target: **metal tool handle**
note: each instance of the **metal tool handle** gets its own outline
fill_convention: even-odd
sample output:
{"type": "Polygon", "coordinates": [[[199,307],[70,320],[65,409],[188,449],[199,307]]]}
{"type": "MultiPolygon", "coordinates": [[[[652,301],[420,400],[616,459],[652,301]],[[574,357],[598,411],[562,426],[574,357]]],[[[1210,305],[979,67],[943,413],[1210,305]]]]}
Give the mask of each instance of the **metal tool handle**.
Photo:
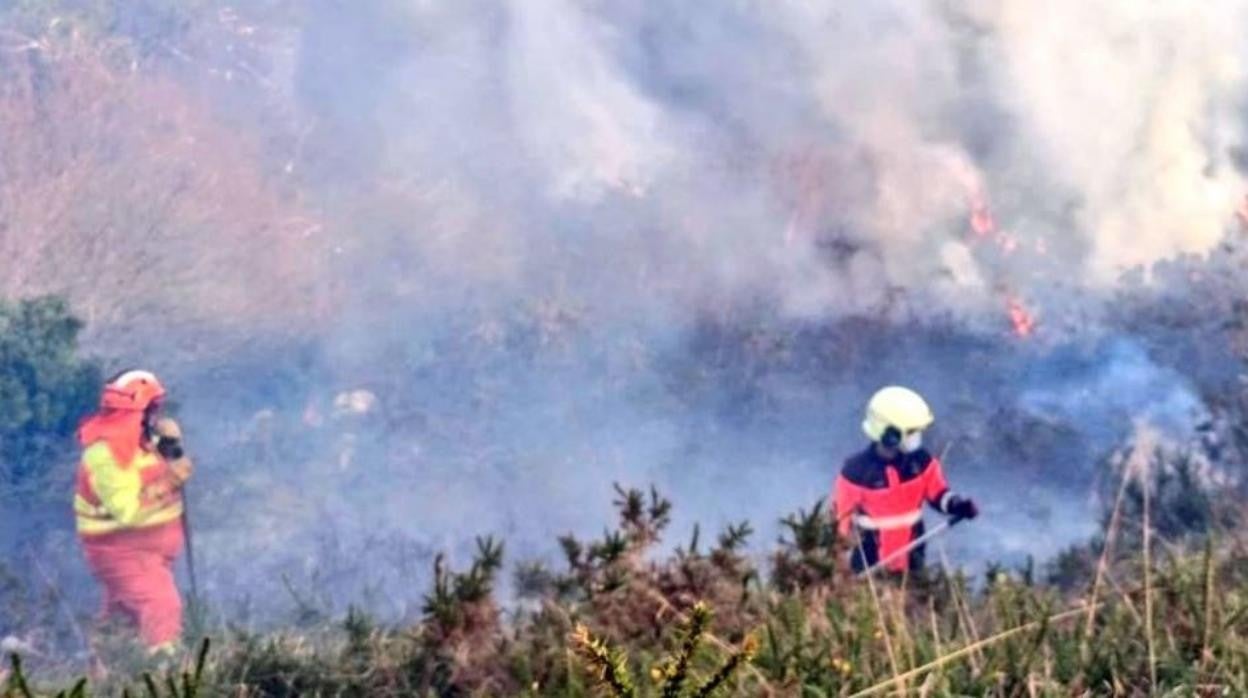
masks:
{"type": "Polygon", "coordinates": [[[191,595],[193,602],[198,603],[199,597],[193,542],[192,528],[190,520],[190,513],[189,500],[187,488],[183,486],[181,494],[182,498],[183,513],[181,522],[183,531],[186,554],[188,577],[191,589],[191,595]]]}
{"type": "MultiPolygon", "coordinates": [[[[869,574],[882,567],[894,560],[908,554],[917,547],[936,537],[945,533],[966,518],[954,516],[947,519],[936,527],[880,560],[863,570],[860,574],[869,574]]],[[[858,549],[862,551],[861,541],[858,549]]]]}

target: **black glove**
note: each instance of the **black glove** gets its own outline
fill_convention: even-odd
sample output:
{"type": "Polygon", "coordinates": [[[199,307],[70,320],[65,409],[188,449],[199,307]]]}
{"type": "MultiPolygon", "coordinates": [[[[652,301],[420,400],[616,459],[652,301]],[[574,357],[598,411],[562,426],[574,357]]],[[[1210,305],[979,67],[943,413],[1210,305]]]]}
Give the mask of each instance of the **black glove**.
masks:
{"type": "Polygon", "coordinates": [[[157,452],[163,457],[168,460],[176,460],[180,459],[185,455],[181,440],[180,438],[160,437],[157,442],[156,447],[157,452]]]}
{"type": "Polygon", "coordinates": [[[955,496],[951,497],[947,507],[947,513],[952,516],[959,519],[966,519],[970,520],[976,518],[978,514],[978,507],[972,499],[955,496]]]}
{"type": "Polygon", "coordinates": [[[176,421],[168,417],[159,417],[152,426],[152,432],[156,439],[156,451],[167,460],[177,460],[182,458],[185,454],[182,442],[182,430],[176,421]]]}

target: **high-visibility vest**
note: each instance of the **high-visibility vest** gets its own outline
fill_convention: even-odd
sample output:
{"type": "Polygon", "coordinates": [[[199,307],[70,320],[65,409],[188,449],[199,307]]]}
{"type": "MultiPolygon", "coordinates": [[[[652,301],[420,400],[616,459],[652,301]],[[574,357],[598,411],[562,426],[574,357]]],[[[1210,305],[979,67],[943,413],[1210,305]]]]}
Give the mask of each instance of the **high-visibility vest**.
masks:
{"type": "Polygon", "coordinates": [[[78,470],[74,507],[78,533],[84,536],[101,535],[125,530],[147,528],[166,524],[179,519],[184,511],[181,490],[172,486],[172,472],[167,462],[155,453],[138,448],[130,463],[120,463],[106,441],[100,440],[87,446],[83,452],[78,470]]]}

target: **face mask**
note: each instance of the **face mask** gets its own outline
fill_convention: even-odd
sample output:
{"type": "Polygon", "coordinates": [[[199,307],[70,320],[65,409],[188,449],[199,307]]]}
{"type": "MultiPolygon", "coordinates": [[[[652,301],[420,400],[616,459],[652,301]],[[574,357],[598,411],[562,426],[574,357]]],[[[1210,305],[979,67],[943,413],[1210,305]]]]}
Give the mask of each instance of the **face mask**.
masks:
{"type": "Polygon", "coordinates": [[[921,448],[923,443],[923,433],[919,430],[904,437],[900,445],[900,450],[905,453],[913,453],[921,448]]]}

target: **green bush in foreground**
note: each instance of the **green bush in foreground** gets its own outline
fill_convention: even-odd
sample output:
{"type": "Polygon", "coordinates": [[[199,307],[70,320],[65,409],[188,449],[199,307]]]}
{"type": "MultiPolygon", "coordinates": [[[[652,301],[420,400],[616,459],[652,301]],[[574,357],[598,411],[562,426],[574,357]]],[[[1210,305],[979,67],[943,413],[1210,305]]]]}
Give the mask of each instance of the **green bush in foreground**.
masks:
{"type": "MultiPolygon", "coordinates": [[[[114,671],[93,687],[103,695],[185,695],[188,687],[204,695],[259,696],[665,696],[748,695],[854,696],[899,694],[1017,696],[1048,695],[1248,695],[1248,552],[1225,532],[1189,548],[1155,538],[1147,556],[1130,533],[1144,524],[1125,506],[1100,542],[1087,549],[1083,577],[1065,579],[1063,587],[1038,584],[1031,569],[1016,574],[995,567],[983,584],[940,571],[909,579],[850,579],[835,565],[845,550],[819,508],[792,515],[765,577],[740,551],[750,527],[734,525],[705,550],[697,536],[664,558],[651,554],[668,523],[671,505],[656,492],[618,491],[619,525],[597,540],[561,539],[567,565],[554,570],[528,564],[518,571],[519,610],[503,612],[493,597],[503,549],[496,541],[480,539],[475,561],[463,572],[448,569],[440,558],[421,620],[411,627],[384,627],[354,608],[344,619],[295,633],[252,634],[220,627],[216,647],[205,659],[172,669],[164,683],[136,671],[127,685],[117,660],[100,656],[114,671]]],[[[13,670],[3,698],[44,694],[13,670]]],[[[88,684],[80,682],[63,695],[86,695],[88,684]]]]}

